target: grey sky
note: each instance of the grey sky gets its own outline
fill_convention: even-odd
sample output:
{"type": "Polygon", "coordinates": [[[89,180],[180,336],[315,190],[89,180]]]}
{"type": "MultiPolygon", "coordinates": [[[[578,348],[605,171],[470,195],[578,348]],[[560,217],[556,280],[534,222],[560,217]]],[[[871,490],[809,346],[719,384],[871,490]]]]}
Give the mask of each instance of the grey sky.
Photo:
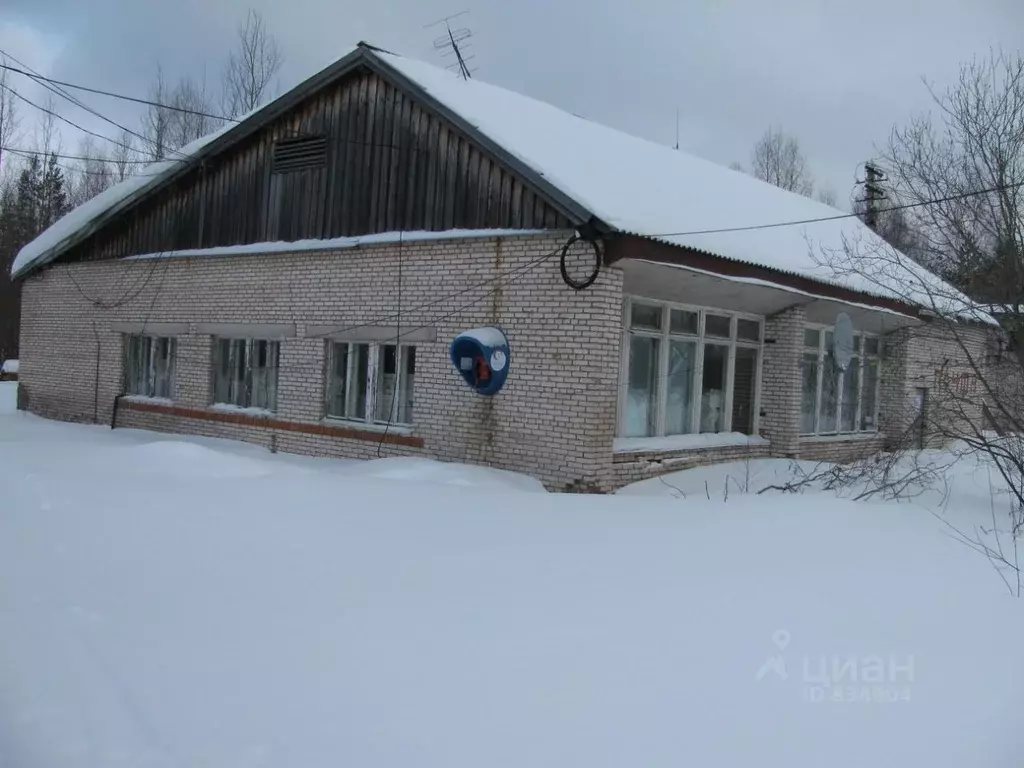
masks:
{"type": "MultiPolygon", "coordinates": [[[[857,167],[887,136],[892,125],[929,106],[922,76],[942,86],[956,77],[960,62],[995,47],[1017,51],[1024,36],[1024,4],[1011,0],[952,1],[850,0],[692,0],[688,3],[539,0],[494,1],[382,0],[372,3],[335,0],[177,0],[161,3],[123,0],[5,0],[0,15],[0,47],[50,76],[136,95],[145,95],[158,60],[171,80],[186,72],[216,84],[237,23],[251,6],[261,11],[281,42],[287,59],[280,80],[284,89],[330,62],[361,38],[402,54],[441,64],[430,43],[439,30],[422,26],[448,13],[468,8],[471,13],[455,22],[473,28],[476,77],[534,96],[583,116],[664,144],[675,143],[675,109],[681,110],[681,148],[721,163],[748,162],[752,144],[770,123],[799,137],[817,180],[833,188],[844,207],[857,167]]],[[[127,104],[89,96],[86,101],[103,113],[136,127],[139,112],[127,104]]],[[[61,113],[109,136],[117,130],[62,104],[61,113]]],[[[65,152],[77,147],[79,136],[66,126],[62,131],[65,152]]],[[[26,124],[36,118],[23,110],[26,124]]]]}

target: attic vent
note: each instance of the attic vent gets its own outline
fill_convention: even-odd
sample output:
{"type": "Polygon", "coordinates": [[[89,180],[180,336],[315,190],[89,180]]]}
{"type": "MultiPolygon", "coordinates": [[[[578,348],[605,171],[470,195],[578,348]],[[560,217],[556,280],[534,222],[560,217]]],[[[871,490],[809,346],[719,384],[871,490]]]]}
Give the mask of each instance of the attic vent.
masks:
{"type": "Polygon", "coordinates": [[[326,137],[322,135],[304,136],[278,140],[274,145],[272,173],[285,173],[293,171],[324,166],[326,162],[326,137]]]}

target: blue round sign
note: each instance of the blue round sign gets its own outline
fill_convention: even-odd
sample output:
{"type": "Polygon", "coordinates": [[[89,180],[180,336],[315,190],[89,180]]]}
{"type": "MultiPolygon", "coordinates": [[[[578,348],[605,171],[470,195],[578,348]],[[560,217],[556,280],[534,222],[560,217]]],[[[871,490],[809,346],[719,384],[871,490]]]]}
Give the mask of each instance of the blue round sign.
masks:
{"type": "Polygon", "coordinates": [[[451,360],[456,369],[469,386],[480,395],[493,395],[500,391],[506,380],[511,360],[509,344],[505,335],[500,329],[493,327],[484,327],[464,331],[453,340],[450,350],[451,360]]]}

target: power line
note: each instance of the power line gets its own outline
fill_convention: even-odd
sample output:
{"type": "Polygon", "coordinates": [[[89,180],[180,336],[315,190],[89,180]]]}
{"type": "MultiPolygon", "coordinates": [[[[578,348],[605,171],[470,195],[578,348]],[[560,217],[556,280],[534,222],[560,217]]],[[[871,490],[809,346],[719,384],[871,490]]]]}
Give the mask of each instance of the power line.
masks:
{"type": "MultiPolygon", "coordinates": [[[[109,118],[60,88],[49,85],[34,69],[0,49],[0,55],[12,59],[28,69],[25,75],[34,80],[51,92],[55,93],[68,101],[102,120],[107,122],[134,137],[151,144],[159,152],[162,148],[157,142],[142,135],[109,118]]],[[[72,125],[77,128],[114,144],[119,147],[125,146],[122,142],[87,130],[62,117],[53,111],[45,110],[50,114],[72,125]]],[[[146,153],[155,159],[162,160],[161,156],[156,153],[146,153]]],[[[183,158],[188,157],[177,150],[171,150],[183,158]]],[[[143,154],[142,149],[132,149],[143,154]]],[[[38,110],[42,108],[33,104],[38,110]]],[[[18,96],[24,100],[29,101],[23,97],[18,96]]],[[[15,91],[7,88],[17,95],[15,91]]]]}
{"type": "Polygon", "coordinates": [[[30,77],[36,80],[42,80],[52,84],[118,99],[192,115],[202,117],[229,122],[240,122],[237,118],[233,118],[166,104],[154,101],[75,84],[36,74],[31,74],[24,70],[0,63],[0,68],[30,77]]]}
{"type": "MultiPolygon", "coordinates": [[[[847,213],[813,218],[776,222],[764,224],[711,229],[661,233],[641,234],[645,237],[656,238],[741,232],[827,222],[859,217],[858,213],[847,213]]],[[[1024,187],[1023,181],[936,198],[875,209],[876,213],[880,213],[903,210],[961,200],[975,196],[994,193],[1024,187]]]]}
{"type": "MultiPolygon", "coordinates": [[[[35,157],[64,159],[87,162],[94,161],[116,166],[116,161],[103,157],[94,157],[71,155],[53,152],[48,152],[5,146],[0,146],[0,151],[8,152],[25,157],[35,157]]],[[[109,177],[116,183],[120,183],[116,178],[117,174],[112,170],[104,171],[92,170],[82,167],[74,167],[58,163],[57,166],[71,173],[83,173],[88,175],[105,176],[109,177]]],[[[134,173],[124,178],[145,177],[153,177],[162,175],[162,171],[157,173],[134,173]]],[[[131,161],[133,165],[137,161],[131,161]]]]}
{"type": "Polygon", "coordinates": [[[2,145],[0,145],[0,150],[7,151],[27,156],[54,157],[61,159],[83,161],[94,161],[113,162],[108,158],[97,156],[92,156],[72,155],[56,152],[49,152],[2,145]]]}
{"type": "MultiPolygon", "coordinates": [[[[0,82],[0,88],[3,88],[16,97],[38,110],[46,114],[50,115],[87,134],[122,147],[121,143],[116,140],[85,128],[49,109],[38,105],[19,93],[14,89],[0,82]]],[[[150,153],[149,153],[152,158],[157,160],[161,159],[150,153]]]]}

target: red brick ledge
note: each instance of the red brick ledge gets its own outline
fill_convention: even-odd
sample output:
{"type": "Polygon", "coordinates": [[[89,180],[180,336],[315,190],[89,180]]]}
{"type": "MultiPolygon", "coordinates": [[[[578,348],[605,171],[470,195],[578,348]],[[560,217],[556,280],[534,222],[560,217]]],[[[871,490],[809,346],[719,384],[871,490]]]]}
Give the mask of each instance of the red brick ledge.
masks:
{"type": "Polygon", "coordinates": [[[319,436],[352,439],[418,448],[424,447],[424,439],[414,436],[365,430],[325,424],[314,424],[283,420],[267,416],[192,408],[158,403],[150,403],[133,400],[121,400],[118,405],[119,409],[201,420],[308,434],[319,436]]]}

